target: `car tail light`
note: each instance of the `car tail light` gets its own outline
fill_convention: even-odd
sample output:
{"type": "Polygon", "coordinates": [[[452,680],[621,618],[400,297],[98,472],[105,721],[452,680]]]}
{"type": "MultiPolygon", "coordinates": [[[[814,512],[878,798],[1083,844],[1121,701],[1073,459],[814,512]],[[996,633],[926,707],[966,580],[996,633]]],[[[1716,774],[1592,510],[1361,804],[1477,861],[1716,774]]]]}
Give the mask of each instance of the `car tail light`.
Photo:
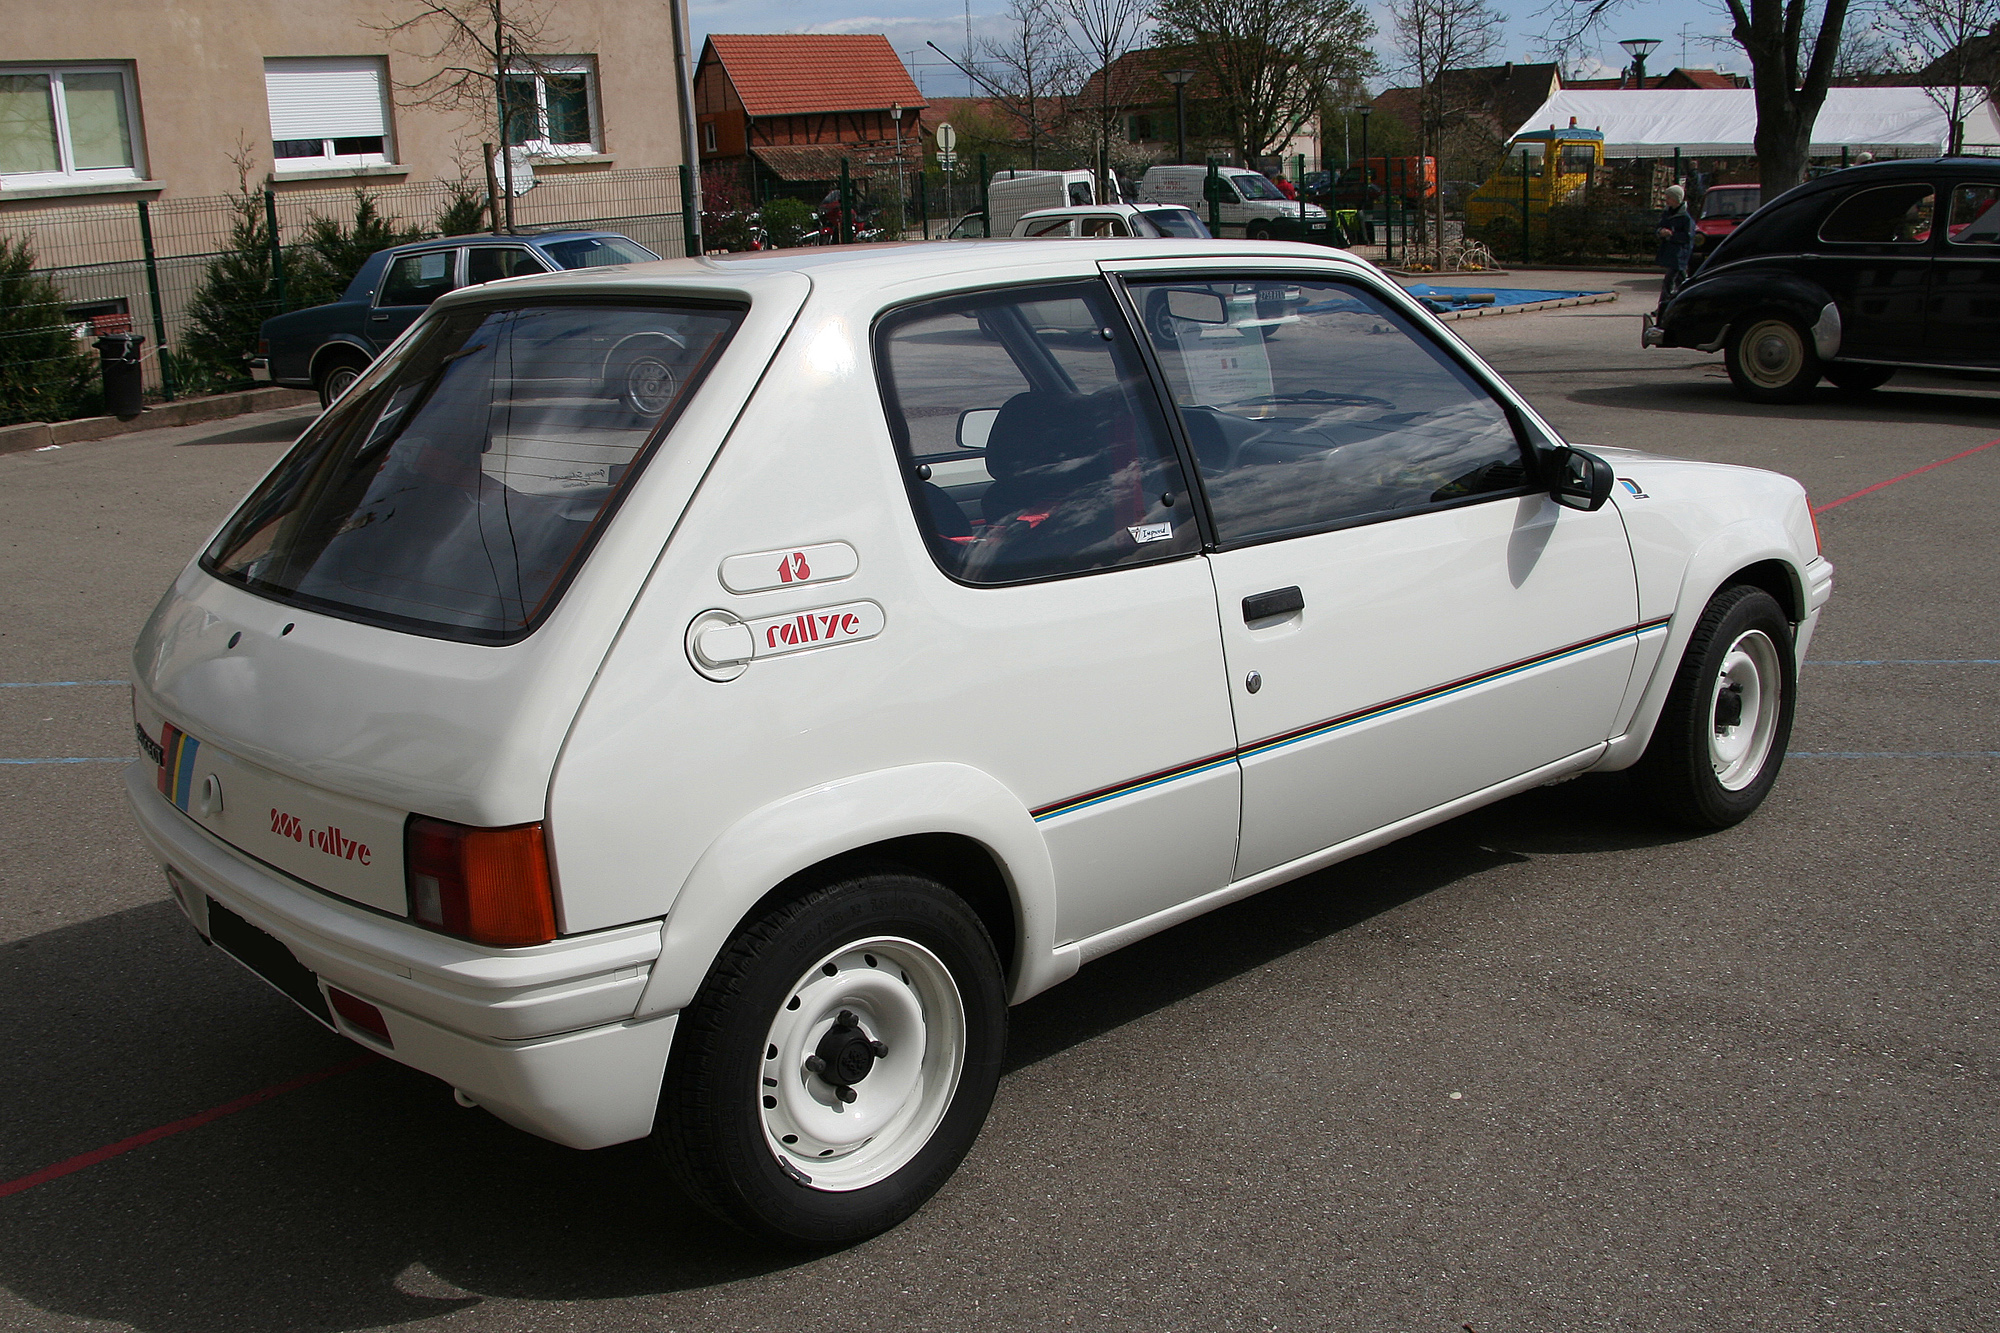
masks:
{"type": "Polygon", "coordinates": [[[327,986],[327,993],[331,1008],[345,1021],[393,1049],[394,1044],[388,1030],[384,1016],[377,1006],[331,986],[327,986]]]}
{"type": "Polygon", "coordinates": [[[498,829],[474,828],[414,815],[406,825],[406,878],[411,917],[421,924],[484,944],[515,946],[544,943],[556,938],[554,907],[542,825],[538,823],[498,829]]]}
{"type": "Polygon", "coordinates": [[[261,358],[268,358],[270,354],[270,344],[268,339],[260,339],[257,348],[257,356],[261,358]]]}

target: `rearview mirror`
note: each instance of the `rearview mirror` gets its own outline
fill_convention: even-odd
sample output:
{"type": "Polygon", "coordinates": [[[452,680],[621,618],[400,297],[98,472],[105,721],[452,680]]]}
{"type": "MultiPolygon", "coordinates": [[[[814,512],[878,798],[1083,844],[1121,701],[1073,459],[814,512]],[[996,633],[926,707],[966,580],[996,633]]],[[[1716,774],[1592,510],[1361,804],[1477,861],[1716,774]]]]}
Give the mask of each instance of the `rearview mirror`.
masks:
{"type": "Polygon", "coordinates": [[[1543,454],[1552,499],[1560,505],[1585,512],[1597,511],[1608,501],[1616,476],[1609,463],[1590,453],[1563,444],[1543,454]]]}
{"type": "Polygon", "coordinates": [[[1168,313],[1175,318],[1194,323],[1220,325],[1227,323],[1227,311],[1223,299],[1212,291],[1193,289],[1169,289],[1166,294],[1168,313]]]}

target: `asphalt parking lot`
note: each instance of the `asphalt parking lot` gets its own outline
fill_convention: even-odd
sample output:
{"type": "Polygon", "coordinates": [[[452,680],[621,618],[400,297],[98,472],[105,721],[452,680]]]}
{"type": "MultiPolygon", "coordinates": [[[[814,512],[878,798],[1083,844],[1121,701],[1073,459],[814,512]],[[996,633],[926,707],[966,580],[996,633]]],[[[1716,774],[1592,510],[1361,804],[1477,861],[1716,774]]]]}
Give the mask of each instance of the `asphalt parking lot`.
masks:
{"type": "Polygon", "coordinates": [[[131,753],[127,651],[142,619],[197,544],[309,417],[295,410],[0,458],[0,778],[7,852],[0,867],[0,1330],[663,1329],[1523,1330],[1986,1330],[2000,1301],[2000,968],[1995,775],[2000,775],[1999,384],[1904,374],[1876,394],[1756,408],[1734,398],[1714,356],[1638,347],[1655,277],[1541,273],[1504,283],[1620,290],[1619,302],[1455,324],[1573,440],[1780,469],[1808,485],[1838,580],[1803,682],[1792,758],[1764,810],[1736,830],[1694,839],[1637,818],[1616,774],[1540,789],[1209,916],[1107,958],[1015,1013],[1010,1071],[973,1157],[936,1200],[894,1233],[824,1258],[776,1255],[720,1232],[669,1189],[638,1145],[577,1154],[455,1106],[445,1086],[330,1036],[192,934],[130,826],[112,757],[131,753]]]}

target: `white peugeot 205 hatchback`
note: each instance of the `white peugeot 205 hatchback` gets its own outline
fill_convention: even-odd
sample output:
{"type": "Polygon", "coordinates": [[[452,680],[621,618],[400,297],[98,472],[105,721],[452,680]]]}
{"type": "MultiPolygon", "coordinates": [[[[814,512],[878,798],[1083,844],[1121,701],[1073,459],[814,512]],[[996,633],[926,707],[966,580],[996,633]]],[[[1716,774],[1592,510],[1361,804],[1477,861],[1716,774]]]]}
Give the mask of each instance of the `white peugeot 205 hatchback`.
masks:
{"type": "Polygon", "coordinates": [[[1577,773],[1626,768],[1668,817],[1719,828],[1753,812],[1780,772],[1800,661],[1832,583],[1799,485],[1767,472],[1569,446],[1450,332],[1367,264],[1324,249],[1252,242],[887,246],[646,265],[506,281],[444,297],[321,416],[178,577],[136,644],[133,810],[193,928],[326,1025],[445,1084],[515,1126],[580,1149],[649,1137],[696,1198],[734,1224],[781,1242],[835,1244],[891,1227],[941,1186],[977,1137],[1001,1068],[1007,1009],[1129,942],[1483,804],[1577,773]]]}

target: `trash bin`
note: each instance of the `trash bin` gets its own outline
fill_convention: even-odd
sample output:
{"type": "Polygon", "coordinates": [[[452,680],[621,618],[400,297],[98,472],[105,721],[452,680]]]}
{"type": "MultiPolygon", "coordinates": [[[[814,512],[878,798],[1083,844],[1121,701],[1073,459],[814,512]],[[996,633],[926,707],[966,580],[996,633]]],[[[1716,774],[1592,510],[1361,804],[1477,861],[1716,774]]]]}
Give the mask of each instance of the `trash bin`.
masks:
{"type": "Polygon", "coordinates": [[[141,350],[145,337],[136,333],[110,333],[96,339],[95,346],[100,355],[106,413],[122,418],[137,416],[143,410],[141,350]]]}

